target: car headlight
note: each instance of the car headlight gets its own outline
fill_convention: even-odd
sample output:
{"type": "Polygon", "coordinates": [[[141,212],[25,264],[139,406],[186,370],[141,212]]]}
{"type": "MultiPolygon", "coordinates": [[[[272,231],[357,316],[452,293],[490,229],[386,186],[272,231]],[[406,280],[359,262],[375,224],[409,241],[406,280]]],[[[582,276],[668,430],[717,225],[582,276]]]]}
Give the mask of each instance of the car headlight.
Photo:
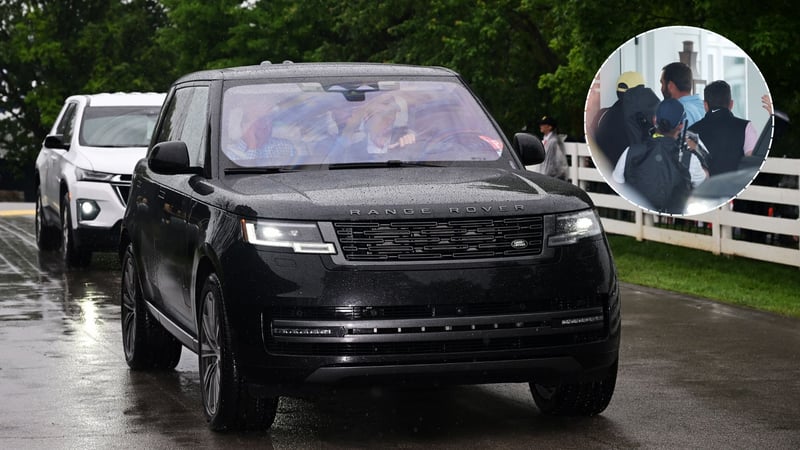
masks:
{"type": "Polygon", "coordinates": [[[111,181],[115,174],[93,171],[85,169],[80,168],[76,168],[75,171],[76,179],[79,181],[87,181],[104,182],[111,181]]]}
{"type": "Polygon", "coordinates": [[[93,220],[100,214],[101,208],[95,200],[79,199],[75,201],[78,207],[78,212],[79,220],[93,220]]]}
{"type": "Polygon", "coordinates": [[[242,224],[246,241],[256,245],[271,247],[288,248],[297,253],[332,254],[336,253],[334,245],[323,241],[321,234],[316,224],[312,223],[301,223],[266,221],[257,221],[242,219],[242,224]]]}
{"type": "Polygon", "coordinates": [[[548,246],[556,246],[573,244],[577,242],[581,239],[601,234],[602,230],[600,224],[599,218],[593,210],[585,210],[580,212],[560,215],[556,216],[554,233],[548,238],[548,246]]]}

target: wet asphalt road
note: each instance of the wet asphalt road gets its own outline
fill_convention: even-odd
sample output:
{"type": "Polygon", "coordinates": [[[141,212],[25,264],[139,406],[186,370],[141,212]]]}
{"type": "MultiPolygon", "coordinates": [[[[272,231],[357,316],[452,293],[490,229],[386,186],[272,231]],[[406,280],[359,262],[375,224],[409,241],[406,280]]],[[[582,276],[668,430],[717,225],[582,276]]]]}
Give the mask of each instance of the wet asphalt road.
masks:
{"type": "Polygon", "coordinates": [[[196,357],[185,349],[176,371],[156,373],[129,372],[122,351],[119,317],[119,272],[114,254],[96,254],[91,268],[66,272],[55,254],[40,254],[36,249],[30,205],[0,205],[0,449],[47,448],[374,448],[727,448],[800,448],[800,321],[631,285],[623,285],[623,333],[619,380],[610,407],[600,416],[587,419],[550,419],[538,414],[526,385],[511,384],[420,390],[364,390],[340,392],[312,399],[282,398],[274,428],[266,433],[217,434],[207,430],[201,410],[196,357]]]}

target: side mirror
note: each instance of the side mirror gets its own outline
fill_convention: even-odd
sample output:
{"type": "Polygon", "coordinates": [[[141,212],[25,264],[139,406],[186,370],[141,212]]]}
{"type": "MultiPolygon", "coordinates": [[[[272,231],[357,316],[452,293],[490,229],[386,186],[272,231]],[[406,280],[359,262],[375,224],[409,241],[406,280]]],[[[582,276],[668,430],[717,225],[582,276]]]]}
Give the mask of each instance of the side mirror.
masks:
{"type": "Polygon", "coordinates": [[[539,138],[529,133],[516,133],[513,139],[512,146],[515,151],[522,161],[525,166],[539,164],[545,160],[545,151],[542,143],[539,138]]]}
{"type": "Polygon", "coordinates": [[[47,135],[43,143],[43,146],[49,148],[54,149],[58,149],[69,150],[70,144],[64,141],[64,136],[60,134],[54,135],[47,135]]]}
{"type": "Polygon", "coordinates": [[[181,141],[168,141],[156,144],[153,148],[148,157],[147,162],[150,169],[159,174],[197,174],[201,173],[202,169],[198,167],[191,167],[190,165],[188,149],[185,143],[181,141]]]}

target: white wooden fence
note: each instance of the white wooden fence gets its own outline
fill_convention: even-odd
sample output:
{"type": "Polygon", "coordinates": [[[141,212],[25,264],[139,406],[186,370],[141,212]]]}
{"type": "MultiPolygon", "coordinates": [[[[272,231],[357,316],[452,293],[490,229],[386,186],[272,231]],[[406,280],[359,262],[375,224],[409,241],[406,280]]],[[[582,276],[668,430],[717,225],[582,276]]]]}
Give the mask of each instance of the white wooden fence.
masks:
{"type": "MultiPolygon", "coordinates": [[[[593,165],[587,145],[582,143],[567,142],[565,146],[570,162],[570,181],[587,190],[598,208],[603,208],[607,211],[629,211],[626,215],[631,221],[607,217],[602,218],[604,228],[608,233],[632,236],[639,240],[647,240],[703,250],[716,254],[733,255],[800,267],[800,250],[797,243],[800,232],[800,219],[777,217],[769,214],[761,215],[733,211],[731,203],[701,215],[686,217],[687,221],[696,221],[702,225],[687,229],[675,229],[669,226],[675,219],[645,212],[618,195],[592,192],[591,182],[605,184],[605,180],[593,165]],[[759,242],[746,240],[753,234],[757,234],[759,242]],[[778,240],[784,244],[777,245],[778,240]]],[[[800,207],[800,190],[795,182],[794,187],[788,188],[763,186],[751,184],[737,199],[767,204],[774,210],[786,205],[800,207]]],[[[768,158],[760,172],[800,177],[800,159],[768,158]]],[[[616,214],[600,214],[606,216],[616,214]]]]}

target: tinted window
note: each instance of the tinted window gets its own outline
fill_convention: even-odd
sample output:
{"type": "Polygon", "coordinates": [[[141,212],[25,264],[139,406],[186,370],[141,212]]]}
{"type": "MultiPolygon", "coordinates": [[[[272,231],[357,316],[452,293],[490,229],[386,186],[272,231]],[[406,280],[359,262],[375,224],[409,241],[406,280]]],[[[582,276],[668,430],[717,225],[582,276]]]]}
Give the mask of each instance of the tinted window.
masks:
{"type": "Polygon", "coordinates": [[[206,130],[207,110],[208,88],[204,86],[196,87],[178,88],[168,105],[163,124],[157,138],[157,142],[172,141],[182,141],[186,143],[190,158],[190,165],[199,166],[203,165],[205,157],[204,147],[206,130]]]}
{"type": "Polygon", "coordinates": [[[180,139],[186,143],[189,151],[190,159],[191,166],[202,166],[205,158],[204,146],[206,134],[207,108],[208,88],[204,87],[186,88],[192,92],[185,123],[182,130],[180,139]]]}

